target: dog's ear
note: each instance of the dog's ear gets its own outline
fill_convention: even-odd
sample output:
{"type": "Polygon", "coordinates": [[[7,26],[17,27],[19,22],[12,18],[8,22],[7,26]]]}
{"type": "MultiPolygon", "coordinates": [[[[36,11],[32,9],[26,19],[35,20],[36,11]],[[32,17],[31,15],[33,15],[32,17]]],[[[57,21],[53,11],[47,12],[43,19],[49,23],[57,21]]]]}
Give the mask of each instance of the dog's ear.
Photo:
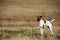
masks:
{"type": "Polygon", "coordinates": [[[39,23],[40,19],[40,16],[37,16],[37,20],[39,23]]]}

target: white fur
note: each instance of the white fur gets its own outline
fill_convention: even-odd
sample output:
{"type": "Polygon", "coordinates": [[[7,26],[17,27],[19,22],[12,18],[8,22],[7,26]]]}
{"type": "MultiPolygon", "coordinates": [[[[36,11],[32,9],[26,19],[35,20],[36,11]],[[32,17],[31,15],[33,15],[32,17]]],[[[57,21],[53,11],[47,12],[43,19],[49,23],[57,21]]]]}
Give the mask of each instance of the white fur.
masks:
{"type": "Polygon", "coordinates": [[[39,22],[40,29],[41,33],[41,35],[43,35],[44,29],[41,28],[45,25],[45,27],[48,27],[49,31],[53,34],[52,26],[52,22],[56,19],[54,19],[50,21],[46,20],[46,23],[43,22],[45,21],[41,19],[39,22]]]}
{"type": "Polygon", "coordinates": [[[44,20],[41,19],[39,22],[40,30],[42,36],[43,34],[44,29],[42,28],[44,24],[44,20]]]}
{"type": "Polygon", "coordinates": [[[51,22],[55,21],[55,19],[52,19],[51,22]]]}

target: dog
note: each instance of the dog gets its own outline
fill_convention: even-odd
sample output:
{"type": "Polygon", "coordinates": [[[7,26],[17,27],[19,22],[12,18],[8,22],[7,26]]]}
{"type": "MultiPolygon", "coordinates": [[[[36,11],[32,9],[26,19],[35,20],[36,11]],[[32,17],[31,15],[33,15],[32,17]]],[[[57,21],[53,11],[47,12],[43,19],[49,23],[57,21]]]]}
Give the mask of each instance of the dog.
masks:
{"type": "Polygon", "coordinates": [[[53,33],[52,26],[53,28],[52,23],[53,22],[54,22],[55,19],[50,20],[52,21],[44,20],[42,17],[43,16],[37,16],[37,20],[39,24],[40,28],[41,35],[43,35],[44,30],[44,26],[46,26],[49,30],[51,33],[52,35],[53,33]]]}

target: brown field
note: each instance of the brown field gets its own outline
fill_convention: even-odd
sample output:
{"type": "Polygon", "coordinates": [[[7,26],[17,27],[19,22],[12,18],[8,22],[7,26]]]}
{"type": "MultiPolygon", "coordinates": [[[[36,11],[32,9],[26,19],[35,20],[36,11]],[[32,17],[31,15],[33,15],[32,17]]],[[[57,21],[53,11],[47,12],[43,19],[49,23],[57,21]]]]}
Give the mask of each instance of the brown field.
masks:
{"type": "Polygon", "coordinates": [[[60,15],[60,1],[58,0],[0,0],[0,40],[60,40],[60,17],[59,19],[60,15]],[[45,36],[41,36],[40,34],[40,30],[38,25],[38,21],[37,23],[36,18],[38,15],[41,15],[48,20],[52,20],[53,18],[56,19],[53,23],[53,30],[54,34],[53,37],[45,26],[44,32],[45,30],[44,35],[45,36]]]}

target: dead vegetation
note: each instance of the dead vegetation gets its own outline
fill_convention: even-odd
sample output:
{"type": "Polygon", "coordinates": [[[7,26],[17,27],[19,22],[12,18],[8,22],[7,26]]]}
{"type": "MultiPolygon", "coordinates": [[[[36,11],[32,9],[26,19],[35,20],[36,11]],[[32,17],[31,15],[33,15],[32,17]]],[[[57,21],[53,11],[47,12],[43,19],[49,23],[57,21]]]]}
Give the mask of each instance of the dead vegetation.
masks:
{"type": "Polygon", "coordinates": [[[50,1],[46,0],[47,1],[39,0],[0,0],[0,39],[3,40],[60,40],[60,26],[59,28],[60,24],[60,17],[59,19],[60,15],[60,1],[58,0],[48,0],[50,1]],[[39,16],[37,15],[41,15],[48,20],[50,20],[54,18],[55,19],[56,19],[54,23],[53,22],[54,28],[53,26],[54,36],[51,36],[49,32],[46,30],[48,30],[46,27],[43,38],[40,34],[39,25],[38,27],[38,22],[36,20],[36,16],[39,16]]]}

